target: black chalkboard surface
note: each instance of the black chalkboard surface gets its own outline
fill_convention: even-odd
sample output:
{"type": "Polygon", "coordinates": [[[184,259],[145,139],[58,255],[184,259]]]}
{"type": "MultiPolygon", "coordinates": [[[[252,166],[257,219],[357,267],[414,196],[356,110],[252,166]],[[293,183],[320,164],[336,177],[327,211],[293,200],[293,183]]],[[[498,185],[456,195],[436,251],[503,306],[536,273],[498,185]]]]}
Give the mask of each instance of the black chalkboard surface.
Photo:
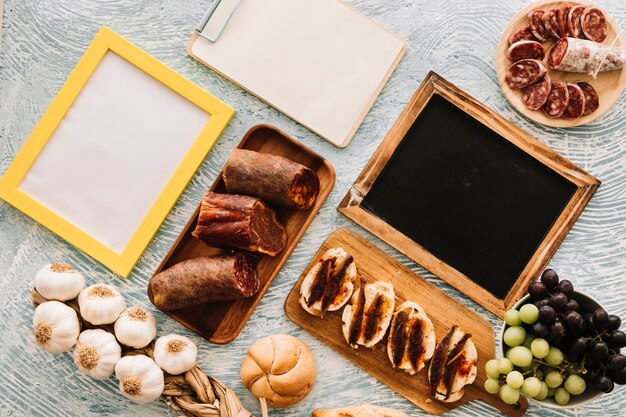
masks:
{"type": "Polygon", "coordinates": [[[545,145],[431,71],[338,207],[340,211],[491,311],[501,316],[524,294],[529,283],[539,276],[599,186],[599,181],[545,145]]]}
{"type": "Polygon", "coordinates": [[[498,298],[504,298],[577,189],[575,185],[524,152],[439,95],[434,95],[412,125],[363,200],[362,206],[465,275],[498,298]]]}

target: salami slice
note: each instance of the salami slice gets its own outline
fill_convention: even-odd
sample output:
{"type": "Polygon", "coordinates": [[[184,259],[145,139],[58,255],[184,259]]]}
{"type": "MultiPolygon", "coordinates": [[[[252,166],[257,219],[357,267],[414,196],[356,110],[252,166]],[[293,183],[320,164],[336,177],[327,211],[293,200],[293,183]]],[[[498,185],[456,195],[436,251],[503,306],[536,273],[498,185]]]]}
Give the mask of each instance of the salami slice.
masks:
{"type": "Polygon", "coordinates": [[[536,9],[529,13],[528,18],[532,34],[540,41],[543,42],[547,41],[550,37],[547,32],[544,24],[543,17],[546,11],[542,9],[536,9]]]}
{"type": "Polygon", "coordinates": [[[526,26],[513,34],[513,35],[510,36],[508,41],[509,45],[513,44],[522,40],[537,40],[533,34],[531,29],[530,26],[526,26]]]}
{"type": "Polygon", "coordinates": [[[523,40],[515,43],[510,46],[508,50],[507,55],[508,59],[515,62],[525,59],[530,59],[543,60],[545,56],[545,52],[543,47],[541,43],[534,41],[527,40],[523,40]]]}
{"type": "Polygon", "coordinates": [[[571,9],[569,13],[568,20],[568,30],[571,37],[583,39],[585,38],[584,32],[582,30],[581,21],[581,17],[583,13],[587,6],[576,6],[571,9]]]}
{"type": "Polygon", "coordinates": [[[552,83],[552,87],[550,93],[546,102],[542,109],[545,115],[550,118],[558,118],[562,116],[568,106],[569,98],[568,88],[566,83],[562,81],[557,81],[552,83]]]}
{"type": "Polygon", "coordinates": [[[544,24],[547,33],[551,39],[557,39],[561,38],[560,31],[559,22],[560,8],[557,7],[549,10],[543,15],[544,24]]]}
{"type": "Polygon", "coordinates": [[[545,73],[544,77],[537,82],[524,88],[523,91],[523,101],[527,108],[534,110],[538,110],[543,107],[547,100],[551,90],[552,81],[549,75],[545,73]]]}
{"type": "Polygon", "coordinates": [[[602,42],[608,37],[608,29],[606,19],[603,12],[598,7],[590,6],[584,10],[581,16],[581,27],[586,37],[590,40],[597,42],[602,42]]]}
{"type": "Polygon", "coordinates": [[[573,7],[570,3],[565,3],[560,6],[559,11],[559,30],[561,37],[565,37],[570,36],[568,24],[568,20],[569,14],[573,7]]]}
{"type": "Polygon", "coordinates": [[[530,85],[537,81],[547,73],[547,70],[541,61],[537,60],[525,59],[515,63],[508,68],[505,78],[509,86],[514,89],[520,89],[530,85]]]}
{"type": "Polygon", "coordinates": [[[585,96],[581,88],[577,84],[571,83],[567,83],[568,95],[569,98],[567,107],[564,112],[562,116],[565,119],[570,120],[574,120],[579,118],[583,116],[585,109],[585,96]]]}
{"type": "Polygon", "coordinates": [[[600,103],[598,94],[594,87],[590,84],[586,82],[582,81],[578,81],[577,84],[581,89],[585,97],[585,108],[583,114],[585,116],[594,112],[599,108],[600,103]]]}
{"type": "Polygon", "coordinates": [[[597,71],[601,72],[615,70],[623,67],[626,63],[626,50],[623,48],[613,48],[588,40],[573,38],[561,38],[554,46],[550,52],[548,60],[548,66],[553,69],[567,72],[571,72],[593,74],[597,71]]]}

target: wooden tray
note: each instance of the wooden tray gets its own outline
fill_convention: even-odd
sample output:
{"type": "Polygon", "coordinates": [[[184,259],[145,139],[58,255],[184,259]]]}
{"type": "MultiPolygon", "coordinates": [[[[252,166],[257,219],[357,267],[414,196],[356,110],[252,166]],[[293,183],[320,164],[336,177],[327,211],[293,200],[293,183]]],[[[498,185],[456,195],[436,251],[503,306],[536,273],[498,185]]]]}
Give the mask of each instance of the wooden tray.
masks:
{"type": "Polygon", "coordinates": [[[285,312],[290,319],[348,359],[428,413],[433,414],[442,414],[475,399],[482,399],[509,416],[522,416],[525,412],[528,404],[522,396],[517,409],[500,401],[499,397],[487,393],[482,387],[487,377],[484,368],[486,361],[495,357],[495,336],[494,331],[487,321],[476,313],[470,310],[355,233],[346,229],[340,229],[329,236],[318,251],[290,293],[285,303],[285,312]],[[341,310],[327,314],[323,319],[309,314],[299,304],[300,285],[309,270],[329,248],[341,246],[354,257],[358,270],[358,274],[364,276],[369,283],[379,280],[387,280],[394,285],[397,305],[409,299],[418,303],[423,307],[433,322],[438,341],[445,335],[452,325],[456,324],[473,335],[473,339],[478,351],[478,375],[473,385],[466,387],[464,396],[460,401],[453,403],[443,403],[431,399],[428,386],[426,368],[413,376],[401,371],[397,372],[392,368],[386,353],[386,339],[371,349],[361,347],[357,350],[350,348],[343,337],[341,329],[341,310]]]}
{"type": "MultiPolygon", "coordinates": [[[[552,119],[544,115],[542,111],[529,110],[522,101],[522,94],[520,90],[512,90],[505,81],[505,73],[511,63],[507,58],[508,38],[527,24],[527,15],[533,10],[538,8],[547,9],[563,4],[563,1],[545,0],[539,0],[524,7],[510,22],[504,30],[496,51],[496,65],[499,83],[505,96],[514,108],[528,118],[544,125],[554,127],[572,127],[589,123],[604,114],[619,98],[626,84],[626,73],[625,69],[599,73],[597,79],[593,79],[590,75],[564,72],[549,69],[546,65],[553,80],[561,80],[566,82],[583,81],[589,82],[598,92],[600,99],[600,107],[593,113],[576,120],[552,119]]],[[[602,44],[611,44],[620,31],[619,24],[605,9],[601,8],[605,14],[609,31],[607,38],[602,44]]],[[[555,41],[543,42],[547,54],[543,63],[547,63],[549,53],[555,41]]],[[[626,46],[626,37],[622,33],[614,46],[626,46]]],[[[574,5],[590,5],[595,3],[587,1],[574,1],[567,2],[574,5]]]]}
{"type": "Polygon", "coordinates": [[[499,397],[488,393],[482,388],[487,377],[484,366],[488,360],[495,357],[495,333],[487,321],[355,233],[346,229],[340,229],[329,236],[319,249],[285,301],[285,312],[290,319],[392,389],[428,413],[433,414],[442,414],[477,398],[484,400],[509,416],[520,416],[524,414],[528,405],[524,398],[520,396],[520,407],[516,409],[500,401],[499,397]],[[475,383],[465,388],[465,394],[461,400],[450,404],[432,400],[430,396],[426,368],[412,376],[402,371],[396,372],[391,366],[386,350],[386,338],[372,349],[365,348],[353,349],[346,343],[341,332],[341,310],[326,314],[323,319],[307,313],[299,304],[300,284],[309,270],[327,250],[338,246],[342,247],[353,256],[357,266],[359,276],[364,276],[370,283],[379,280],[386,280],[393,284],[396,295],[396,306],[409,299],[422,306],[433,322],[438,342],[455,323],[470,333],[478,351],[478,374],[475,383]]]}
{"type": "MultiPolygon", "coordinates": [[[[284,208],[276,208],[279,220],[285,227],[287,234],[287,244],[284,250],[274,257],[262,256],[256,268],[262,285],[256,295],[246,299],[195,306],[165,313],[186,327],[212,343],[225,344],[236,338],[261,299],[303,235],[332,190],[335,180],[335,172],[330,163],[283,132],[270,125],[256,125],[249,130],[237,147],[286,157],[304,165],[316,172],[320,181],[320,192],[313,206],[307,210],[296,210],[284,208]]],[[[196,257],[217,255],[228,250],[211,247],[192,236],[191,232],[195,229],[200,208],[198,207],[172,247],[156,270],[155,275],[181,261],[196,257]]],[[[226,193],[221,172],[209,190],[226,193]]],[[[152,293],[148,286],[148,295],[154,305],[152,293]]]]}

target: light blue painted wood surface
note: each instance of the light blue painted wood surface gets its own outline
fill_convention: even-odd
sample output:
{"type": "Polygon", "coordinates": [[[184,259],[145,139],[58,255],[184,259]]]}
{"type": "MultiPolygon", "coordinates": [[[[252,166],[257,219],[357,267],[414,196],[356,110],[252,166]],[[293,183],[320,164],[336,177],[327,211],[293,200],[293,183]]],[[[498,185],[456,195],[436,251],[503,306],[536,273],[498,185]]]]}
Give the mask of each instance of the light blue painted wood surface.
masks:
{"type": "MultiPolygon", "coordinates": [[[[321,243],[333,230],[344,226],[358,231],[405,264],[497,325],[496,318],[335,211],[336,207],[430,68],[436,71],[602,180],[604,183],[549,265],[580,288],[603,302],[610,312],[626,317],[625,285],[626,269],[626,100],[624,96],[605,116],[589,126],[566,130],[544,128],[523,118],[508,104],[498,87],[494,66],[496,46],[504,26],[526,2],[519,0],[502,1],[478,0],[348,0],[354,7],[406,39],[410,48],[349,146],[339,150],[259,100],[187,57],[183,47],[207,2],[199,0],[6,0],[0,66],[0,173],[4,172],[99,28],[103,23],[237,109],[238,113],[187,188],[128,280],[119,278],[4,202],[0,204],[0,416],[139,416],[172,415],[162,402],[145,406],[133,404],[118,394],[115,379],[99,382],[78,374],[69,355],[53,356],[37,349],[32,339],[30,292],[33,275],[46,262],[59,258],[79,267],[90,283],[101,281],[117,284],[129,303],[150,307],[145,292],[146,283],[194,209],[201,196],[247,129],[258,123],[272,123],[331,161],[338,173],[335,189],[237,340],[226,346],[210,345],[157,311],[160,334],[176,332],[191,336],[198,344],[200,366],[235,389],[249,409],[258,414],[257,403],[239,382],[239,366],[248,346],[259,337],[281,331],[301,337],[314,351],[318,368],[317,384],[310,395],[297,406],[271,412],[275,416],[307,416],[313,408],[340,406],[357,402],[369,402],[399,408],[411,415],[425,414],[291,323],[283,313],[283,300],[321,243]]],[[[626,394],[622,388],[581,410],[558,413],[531,405],[528,415],[537,416],[626,416],[626,394]]],[[[473,403],[451,412],[451,416],[489,416],[497,413],[484,403],[473,403]]],[[[600,1],[620,21],[626,21],[626,3],[622,0],[600,1]]]]}

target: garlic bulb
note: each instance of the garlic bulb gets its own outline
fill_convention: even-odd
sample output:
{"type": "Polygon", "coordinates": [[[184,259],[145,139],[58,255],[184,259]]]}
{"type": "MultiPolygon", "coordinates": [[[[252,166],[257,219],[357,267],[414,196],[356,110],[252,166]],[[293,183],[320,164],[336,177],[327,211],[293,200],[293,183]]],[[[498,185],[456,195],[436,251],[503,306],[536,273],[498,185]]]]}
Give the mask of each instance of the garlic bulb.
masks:
{"type": "Polygon", "coordinates": [[[33,322],[35,339],[37,344],[43,349],[54,354],[63,352],[71,348],[76,342],[80,332],[80,324],[75,310],[65,304],[58,301],[49,301],[41,304],[34,311],[33,322]]]}
{"type": "Polygon", "coordinates": [[[156,336],[157,329],[155,316],[150,312],[136,306],[127,309],[122,313],[115,323],[114,328],[115,335],[118,341],[124,345],[136,348],[142,348],[149,344],[156,336]]]}
{"type": "Polygon", "coordinates": [[[158,399],[164,390],[164,376],[163,372],[153,360],[144,355],[138,355],[134,356],[127,356],[119,360],[115,368],[115,373],[116,377],[119,381],[119,388],[122,395],[134,401],[141,403],[147,403],[158,399]]]}
{"type": "Polygon", "coordinates": [[[113,323],[126,308],[125,300],[117,289],[111,285],[101,284],[96,284],[82,290],[78,297],[78,303],[80,308],[81,316],[90,323],[95,325],[108,324],[113,323]]]}
{"type": "Polygon", "coordinates": [[[74,352],[74,360],[79,370],[87,374],[96,379],[105,379],[109,377],[113,374],[115,367],[121,356],[121,348],[112,334],[101,329],[83,331],[79,336],[74,352]]]}
{"type": "Polygon", "coordinates": [[[185,336],[171,334],[157,339],[154,349],[154,359],[161,369],[172,375],[178,375],[191,369],[196,364],[197,348],[195,343],[185,336]]]}
{"type": "Polygon", "coordinates": [[[56,300],[65,301],[75,298],[85,286],[85,281],[82,275],[73,269],[69,264],[61,262],[54,262],[45,266],[36,273],[34,280],[35,289],[44,297],[50,300],[56,300]]]}

